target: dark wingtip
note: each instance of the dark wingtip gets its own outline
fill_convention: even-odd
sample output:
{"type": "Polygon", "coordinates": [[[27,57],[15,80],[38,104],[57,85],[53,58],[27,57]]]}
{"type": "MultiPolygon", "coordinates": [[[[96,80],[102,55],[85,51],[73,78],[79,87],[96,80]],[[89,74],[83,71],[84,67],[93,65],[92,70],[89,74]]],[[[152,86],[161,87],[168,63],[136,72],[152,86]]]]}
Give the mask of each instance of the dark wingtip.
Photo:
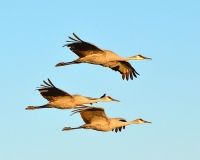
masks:
{"type": "MultiPolygon", "coordinates": [[[[68,37],[68,38],[74,41],[79,41],[69,36],[68,37]]],[[[71,41],[65,41],[68,42],[73,42],[71,41]]],[[[73,34],[74,34],[74,33],[73,32],[73,34]]]]}
{"type": "Polygon", "coordinates": [[[128,82],[129,76],[129,72],[126,72],[125,77],[126,75],[126,79],[128,82]]]}
{"type": "Polygon", "coordinates": [[[81,41],[83,41],[74,33],[73,32],[74,37],[81,41]]]}
{"type": "Polygon", "coordinates": [[[133,80],[133,74],[131,72],[130,75],[131,80],[133,80]]]}
{"type": "Polygon", "coordinates": [[[50,84],[43,80],[44,84],[48,85],[46,86],[52,86],[50,84]]]}
{"type": "MultiPolygon", "coordinates": [[[[61,47],[68,47],[68,44],[65,44],[61,47]]],[[[68,42],[67,40],[66,42],[68,42]]]]}
{"type": "Polygon", "coordinates": [[[51,82],[49,78],[48,77],[48,82],[53,86],[55,87],[52,82],[51,82]]]}
{"type": "Polygon", "coordinates": [[[124,81],[125,75],[125,74],[122,74],[122,78],[124,81]]]}

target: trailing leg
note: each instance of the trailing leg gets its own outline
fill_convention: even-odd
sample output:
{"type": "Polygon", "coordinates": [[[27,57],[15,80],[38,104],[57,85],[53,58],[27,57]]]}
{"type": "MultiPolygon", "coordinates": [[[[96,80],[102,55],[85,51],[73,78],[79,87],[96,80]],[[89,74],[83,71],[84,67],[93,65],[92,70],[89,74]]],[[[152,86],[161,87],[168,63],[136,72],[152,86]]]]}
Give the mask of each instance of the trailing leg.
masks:
{"type": "Polygon", "coordinates": [[[29,106],[25,109],[28,110],[40,109],[45,108],[52,108],[52,106],[49,106],[47,103],[46,105],[40,106],[29,106]]]}
{"type": "Polygon", "coordinates": [[[69,127],[65,127],[61,130],[63,131],[67,131],[77,129],[85,128],[85,126],[84,125],[77,127],[73,128],[69,127]]]}
{"type": "Polygon", "coordinates": [[[70,62],[61,62],[57,64],[56,65],[55,67],[63,66],[68,65],[82,63],[78,61],[80,60],[78,59],[70,62]]]}

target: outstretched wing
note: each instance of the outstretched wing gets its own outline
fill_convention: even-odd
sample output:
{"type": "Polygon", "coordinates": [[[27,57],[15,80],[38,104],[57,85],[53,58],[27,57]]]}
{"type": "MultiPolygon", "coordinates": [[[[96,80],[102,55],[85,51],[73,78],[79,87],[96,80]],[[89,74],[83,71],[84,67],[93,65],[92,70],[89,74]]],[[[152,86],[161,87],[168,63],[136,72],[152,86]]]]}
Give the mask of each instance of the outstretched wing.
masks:
{"type": "Polygon", "coordinates": [[[73,51],[76,55],[80,57],[84,57],[88,55],[95,54],[103,54],[104,52],[105,51],[99,48],[93,44],[88,42],[85,42],[78,37],[74,32],[73,34],[75,38],[73,38],[69,36],[69,39],[73,40],[71,41],[65,41],[67,42],[71,42],[68,44],[63,45],[64,48],[65,46],[69,47],[71,51],[73,51]]]}
{"type": "Polygon", "coordinates": [[[101,122],[99,121],[104,122],[102,121],[106,122],[104,121],[108,122],[109,119],[108,118],[106,114],[105,113],[103,108],[95,107],[85,107],[87,108],[77,109],[73,111],[72,110],[73,114],[76,113],[80,113],[83,120],[86,124],[89,124],[95,122],[101,122]]]}
{"type": "Polygon", "coordinates": [[[37,87],[37,89],[43,97],[49,101],[52,101],[56,99],[56,97],[69,96],[73,96],[68,93],[58,88],[56,88],[50,80],[49,78],[48,81],[50,83],[48,83],[45,81],[43,81],[45,85],[41,84],[41,87],[37,87]]]}
{"type": "Polygon", "coordinates": [[[133,75],[136,79],[138,74],[139,75],[136,71],[131,65],[129,62],[125,61],[112,61],[107,63],[101,64],[102,66],[111,68],[112,70],[120,72],[122,75],[122,80],[123,78],[124,80],[125,76],[128,81],[129,77],[133,80],[133,75]]]}

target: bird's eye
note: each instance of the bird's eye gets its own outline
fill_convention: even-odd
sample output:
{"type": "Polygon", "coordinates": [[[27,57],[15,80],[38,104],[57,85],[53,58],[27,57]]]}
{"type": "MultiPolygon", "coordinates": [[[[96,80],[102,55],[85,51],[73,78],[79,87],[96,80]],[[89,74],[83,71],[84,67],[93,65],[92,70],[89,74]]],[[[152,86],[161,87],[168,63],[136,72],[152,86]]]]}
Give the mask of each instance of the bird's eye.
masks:
{"type": "Polygon", "coordinates": [[[139,54],[137,55],[142,58],[143,56],[139,54]]]}

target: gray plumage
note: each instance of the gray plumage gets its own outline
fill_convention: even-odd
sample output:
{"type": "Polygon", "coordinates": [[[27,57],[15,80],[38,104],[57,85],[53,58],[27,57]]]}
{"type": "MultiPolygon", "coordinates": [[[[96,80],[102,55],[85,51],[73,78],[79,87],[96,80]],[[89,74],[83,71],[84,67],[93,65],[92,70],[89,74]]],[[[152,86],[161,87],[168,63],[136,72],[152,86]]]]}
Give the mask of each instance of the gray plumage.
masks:
{"type": "Polygon", "coordinates": [[[46,104],[41,106],[29,106],[25,109],[28,110],[39,109],[44,108],[48,108],[67,109],[72,109],[77,107],[78,106],[83,106],[83,104],[90,104],[98,102],[109,102],[114,101],[119,102],[119,100],[114,99],[109,96],[106,96],[105,94],[99,98],[86,97],[78,94],[72,95],[54,86],[52,82],[48,78],[48,83],[45,81],[43,81],[45,85],[42,84],[40,88],[39,86],[37,89],[43,97],[49,101],[50,102],[46,104]]]}
{"type": "Polygon", "coordinates": [[[117,71],[121,73],[122,75],[122,79],[126,78],[128,81],[129,77],[133,80],[133,77],[137,78],[137,75],[139,75],[137,72],[131,65],[128,61],[129,60],[149,60],[152,58],[148,58],[141,55],[138,55],[127,58],[122,57],[113,52],[109,50],[105,50],[101,49],[93,44],[82,40],[74,33],[73,34],[75,38],[69,37],[72,41],[65,41],[70,43],[65,44],[63,47],[67,46],[73,52],[78,56],[79,56],[79,58],[71,62],[61,62],[56,65],[56,67],[60,66],[71,65],[69,64],[88,63],[98,65],[100,65],[104,67],[108,67],[115,71],[117,71]]]}
{"type": "Polygon", "coordinates": [[[132,121],[128,122],[123,118],[108,118],[106,114],[105,113],[103,108],[95,107],[88,107],[84,106],[86,107],[81,107],[71,112],[73,113],[71,114],[80,113],[81,116],[85,124],[81,126],[73,128],[69,127],[65,127],[64,126],[63,131],[67,130],[80,129],[92,129],[94,130],[106,132],[115,130],[115,132],[120,131],[125,128],[126,125],[135,124],[151,123],[140,118],[132,121]]]}

